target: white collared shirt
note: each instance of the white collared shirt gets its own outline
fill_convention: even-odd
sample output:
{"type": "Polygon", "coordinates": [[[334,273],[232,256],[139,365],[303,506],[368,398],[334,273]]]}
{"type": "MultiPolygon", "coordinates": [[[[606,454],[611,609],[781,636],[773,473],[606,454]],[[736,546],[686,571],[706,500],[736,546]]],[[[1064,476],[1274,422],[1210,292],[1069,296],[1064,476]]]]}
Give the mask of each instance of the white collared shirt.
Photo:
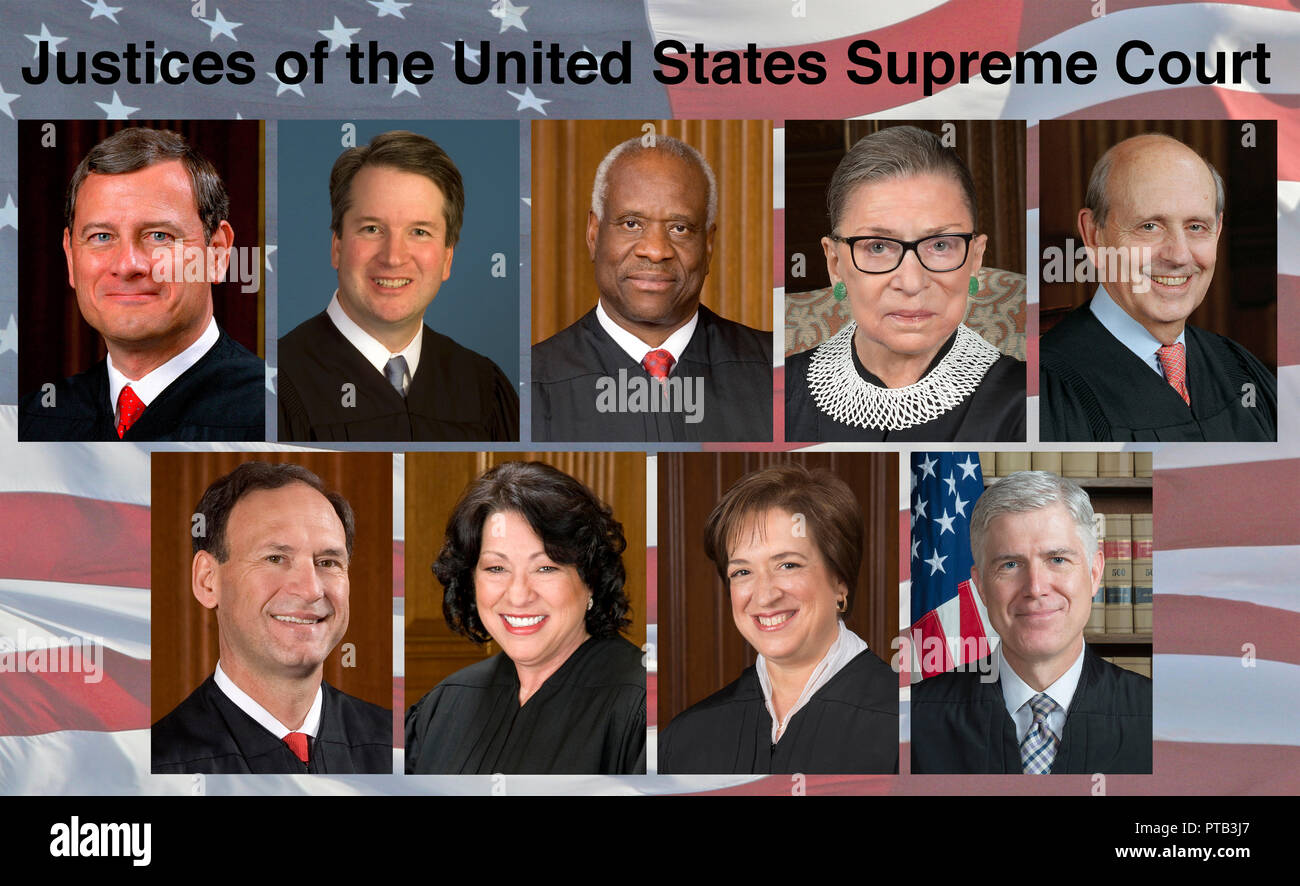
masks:
{"type": "MultiPolygon", "coordinates": [[[[1090,305],[1092,313],[1103,326],[1128,349],[1164,379],[1165,373],[1156,352],[1163,344],[1113,300],[1103,287],[1099,287],[1090,305]]],[[[1177,338],[1175,343],[1185,344],[1185,329],[1177,338]]]]}
{"type": "Polygon", "coordinates": [[[658,349],[666,350],[672,355],[674,362],[671,372],[675,370],[681,356],[691,339],[698,323],[698,309],[688,322],[669,336],[667,340],[657,348],[646,343],[613,321],[605,310],[602,304],[599,300],[596,309],[597,318],[603,329],[639,366],[648,352],[658,349]]]}
{"type": "Polygon", "coordinates": [[[403,380],[403,394],[409,392],[410,382],[417,370],[421,353],[423,334],[423,325],[417,332],[409,344],[402,350],[394,353],[354,322],[346,313],[342,307],[336,290],[326,313],[338,330],[359,353],[382,375],[386,376],[386,366],[390,359],[399,356],[405,358],[408,370],[403,380]]]}
{"type": "Polygon", "coordinates": [[[842,620],[838,622],[839,629],[837,635],[824,657],[814,669],[796,703],[788,710],[784,719],[778,721],[773,704],[773,693],[765,659],[761,654],[757,656],[755,667],[772,726],[771,743],[776,744],[795,714],[848,663],[868,648],[866,643],[846,627],[842,620]]]}
{"type": "Polygon", "coordinates": [[[129,379],[114,365],[111,353],[107,356],[107,367],[109,386],[110,407],[114,412],[116,422],[118,398],[123,388],[129,385],[135,394],[146,407],[162,393],[167,387],[198,362],[219,340],[219,331],[215,318],[210,318],[208,325],[195,342],[157,368],[138,379],[129,379]]]}
{"type": "Polygon", "coordinates": [[[219,660],[215,670],[214,681],[219,689],[238,707],[258,723],[281,740],[292,732],[299,732],[314,737],[318,734],[323,703],[323,691],[319,686],[312,705],[302,725],[297,730],[287,727],[234,683],[224,671],[219,660]]]}
{"type": "MultiPolygon", "coordinates": [[[[998,656],[999,679],[1006,708],[1015,725],[1018,743],[1023,742],[1033,724],[1033,713],[1028,703],[1038,691],[1026,684],[1000,654],[1001,649],[999,645],[998,656]]],[[[1062,737],[1066,718],[1081,675],[1084,652],[1082,648],[1075,661],[1058,679],[1043,691],[1058,705],[1047,717],[1047,725],[1058,738],[1062,737]]]]}

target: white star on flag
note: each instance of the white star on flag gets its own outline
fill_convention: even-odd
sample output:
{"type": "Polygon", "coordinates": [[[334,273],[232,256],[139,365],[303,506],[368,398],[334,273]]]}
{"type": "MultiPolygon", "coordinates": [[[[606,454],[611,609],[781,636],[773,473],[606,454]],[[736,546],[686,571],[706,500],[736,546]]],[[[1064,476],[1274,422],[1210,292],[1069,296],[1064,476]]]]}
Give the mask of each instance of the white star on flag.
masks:
{"type": "Polygon", "coordinates": [[[521,6],[515,6],[508,0],[496,0],[489,11],[491,15],[500,19],[501,23],[499,33],[504,33],[510,26],[524,31],[528,30],[522,20],[522,16],[531,7],[521,6]]]}
{"type": "Polygon", "coordinates": [[[4,206],[0,208],[0,229],[6,227],[10,227],[17,231],[18,227],[18,219],[17,210],[11,194],[7,194],[5,201],[4,206]]]}
{"type": "MultiPolygon", "coordinates": [[[[472,62],[477,65],[481,64],[480,60],[481,50],[471,49],[467,44],[464,50],[464,55],[467,60],[472,62]]],[[[440,41],[443,46],[449,49],[452,53],[454,59],[455,53],[455,44],[440,41]]]]}
{"type": "Polygon", "coordinates": [[[202,19],[199,20],[210,27],[210,43],[215,41],[218,35],[223,35],[228,37],[238,43],[238,39],[234,34],[234,29],[240,27],[243,23],[229,21],[225,19],[219,7],[212,20],[202,19]]]}
{"type": "Polygon", "coordinates": [[[947,573],[943,566],[943,561],[947,559],[947,555],[940,556],[936,551],[932,557],[924,562],[931,567],[931,576],[939,572],[947,573]]]}
{"type": "Polygon", "coordinates": [[[544,115],[548,114],[542,106],[552,100],[543,99],[536,97],[533,93],[530,87],[526,87],[526,91],[522,94],[507,90],[508,94],[519,101],[515,110],[518,111],[531,108],[536,110],[544,115]]]}
{"type": "Polygon", "coordinates": [[[35,44],[35,49],[33,54],[33,58],[38,58],[40,54],[42,41],[46,43],[48,51],[54,52],[59,44],[66,41],[67,37],[60,37],[52,35],[43,21],[40,27],[40,33],[36,35],[29,34],[24,36],[35,44]]]}
{"type": "Polygon", "coordinates": [[[94,102],[101,110],[105,112],[106,119],[128,119],[131,114],[139,110],[138,107],[127,106],[122,103],[117,91],[113,91],[111,101],[107,103],[99,102],[94,102]]]}
{"type": "Polygon", "coordinates": [[[956,494],[956,481],[950,471],[948,475],[944,480],[944,482],[948,487],[949,494],[956,494]]]}
{"type": "Polygon", "coordinates": [[[965,506],[970,503],[963,499],[958,495],[954,506],[957,515],[960,516],[965,517],[965,506]]]}
{"type": "Polygon", "coordinates": [[[269,273],[273,272],[273,268],[271,264],[270,257],[277,249],[277,245],[271,244],[267,244],[264,251],[265,261],[265,270],[269,273]]]}
{"type": "Polygon", "coordinates": [[[106,17],[115,24],[119,24],[116,19],[116,13],[121,11],[122,7],[111,7],[106,5],[105,0],[81,0],[82,3],[91,9],[90,21],[98,17],[106,17]]]}
{"type": "Polygon", "coordinates": [[[403,19],[405,18],[401,10],[410,6],[412,3],[401,3],[394,0],[367,0],[370,4],[376,8],[378,17],[384,17],[390,15],[403,19]]]}
{"type": "Polygon", "coordinates": [[[416,86],[409,81],[399,72],[396,79],[390,99],[396,98],[401,93],[408,92],[419,98],[420,94],[416,86]]]}
{"type": "Polygon", "coordinates": [[[955,516],[949,516],[946,507],[942,517],[936,517],[934,521],[940,525],[940,536],[945,532],[956,534],[951,525],[956,520],[955,516]]]}
{"type": "Polygon", "coordinates": [[[957,463],[957,467],[961,468],[963,473],[961,479],[975,478],[975,470],[978,466],[978,462],[972,462],[970,454],[967,454],[965,462],[957,463]]]}
{"type": "Polygon", "coordinates": [[[933,469],[938,460],[928,457],[919,465],[922,471],[921,478],[923,481],[926,476],[932,477],[936,476],[933,469]]]}
{"type": "Polygon", "coordinates": [[[265,74],[277,83],[276,98],[287,91],[291,91],[295,92],[300,96],[304,96],[300,83],[292,84],[286,83],[280,80],[278,76],[273,72],[269,71],[265,74]]]}
{"type": "Polygon", "coordinates": [[[332,29],[326,30],[318,30],[319,34],[331,41],[330,53],[339,48],[344,48],[353,44],[352,36],[360,31],[360,28],[348,28],[342,24],[339,18],[334,16],[332,29]]]}
{"type": "Polygon", "coordinates": [[[20,97],[20,94],[14,94],[8,93],[3,90],[2,84],[0,84],[0,112],[2,112],[11,119],[15,119],[10,106],[12,102],[20,97]]]}

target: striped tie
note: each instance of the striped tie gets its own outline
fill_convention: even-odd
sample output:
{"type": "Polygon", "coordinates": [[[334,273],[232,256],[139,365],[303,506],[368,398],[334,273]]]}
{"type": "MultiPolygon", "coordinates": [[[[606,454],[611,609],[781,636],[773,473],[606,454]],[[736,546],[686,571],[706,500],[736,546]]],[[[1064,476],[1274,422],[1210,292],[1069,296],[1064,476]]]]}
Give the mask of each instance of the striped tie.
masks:
{"type": "Polygon", "coordinates": [[[1186,370],[1185,349],[1182,343],[1175,344],[1158,348],[1157,355],[1168,382],[1182,398],[1186,404],[1190,405],[1189,393],[1186,384],[1186,370]]]}
{"type": "Polygon", "coordinates": [[[1053,764],[1059,740],[1047,724],[1047,716],[1058,707],[1055,701],[1045,693],[1040,692],[1032,697],[1029,702],[1033,716],[1032,726],[1020,746],[1022,769],[1025,774],[1049,774],[1053,764]]]}

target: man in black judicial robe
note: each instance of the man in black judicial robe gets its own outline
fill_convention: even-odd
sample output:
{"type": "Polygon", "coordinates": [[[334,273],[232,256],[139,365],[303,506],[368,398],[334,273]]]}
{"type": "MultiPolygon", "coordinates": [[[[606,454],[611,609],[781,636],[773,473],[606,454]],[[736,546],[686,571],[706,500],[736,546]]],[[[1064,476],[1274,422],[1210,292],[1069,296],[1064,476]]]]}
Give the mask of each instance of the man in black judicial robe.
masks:
{"type": "Polygon", "coordinates": [[[911,686],[911,772],[915,774],[957,773],[1150,773],[1152,764],[1152,680],[1105,662],[1084,644],[1083,635],[1105,567],[1088,495],[1073,481],[1043,471],[1023,471],[1000,479],[980,496],[971,515],[972,581],[1000,642],[992,657],[924,680],[911,686]]]}
{"type": "Polygon", "coordinates": [[[439,684],[408,710],[406,718],[406,773],[412,774],[644,774],[646,769],[646,675],[641,649],[618,635],[587,639],[520,707],[520,684],[516,666],[504,652],[458,671],[439,684]]]}
{"type": "MultiPolygon", "coordinates": [[[[994,661],[986,660],[965,671],[951,671],[922,681],[911,689],[911,772],[915,774],[1023,773],[1015,726],[1006,708],[994,661]]],[[[1127,773],[1148,774],[1152,772],[1152,681],[1105,661],[1087,648],[1077,690],[1071,703],[1051,773],[1056,774],[1127,773]]]]}
{"type": "Polygon", "coordinates": [[[1151,370],[1098,321],[1089,304],[1076,309],[1042,337],[1040,351],[1040,438],[1045,441],[1273,441],[1277,439],[1277,376],[1247,350],[1230,339],[1187,324],[1184,331],[1189,404],[1162,377],[1151,370]]]}
{"type": "Polygon", "coordinates": [[[224,276],[233,239],[226,189],[212,164],[175,132],[130,126],[101,141],[81,160],[69,185],[63,244],[69,279],[84,320],[104,337],[108,357],[87,371],[29,392],[20,402],[19,440],[256,441],[265,440],[265,370],[263,362],[219,328],[213,316],[212,284],[224,276]],[[194,280],[190,268],[212,269],[194,280]]]}
{"type": "Polygon", "coordinates": [[[770,441],[772,437],[772,335],[722,318],[700,305],[700,293],[709,268],[716,228],[717,182],[705,159],[692,147],[672,137],[657,136],[649,148],[637,137],[615,146],[598,167],[586,234],[599,294],[598,306],[569,327],[532,348],[533,439],[540,441],[770,441]]]}
{"type": "Polygon", "coordinates": [[[424,326],[423,314],[449,276],[464,214],[464,186],[458,169],[442,148],[426,137],[404,130],[377,134],[368,145],[346,149],[336,160],[330,178],[332,266],[338,271],[338,290],[325,312],[306,321],[280,340],[278,356],[279,441],[507,441],[519,439],[518,394],[495,363],[424,326]]]}
{"type": "Polygon", "coordinates": [[[658,771],[662,774],[818,773],[827,774],[896,773],[898,769],[898,676],[870,650],[862,651],[813,695],[806,705],[793,715],[776,745],[771,744],[772,723],[754,666],[747,668],[739,679],[678,715],[661,734],[658,745],[658,771]]]}
{"type": "Polygon", "coordinates": [[[392,711],[336,690],[323,682],[323,662],[347,631],[349,619],[348,568],[353,549],[355,517],[345,498],[326,489],[316,475],[295,463],[246,462],[208,487],[195,512],[204,531],[194,534],[190,589],[201,605],[216,612],[220,656],[213,674],[151,729],[153,773],[388,773],[392,772],[392,711]]]}
{"type": "Polygon", "coordinates": [[[1095,165],[1077,225],[1102,285],[1091,302],[1073,311],[1042,337],[1040,351],[1040,437],[1045,441],[1271,441],[1277,437],[1276,375],[1238,343],[1186,323],[1205,297],[1213,274],[1223,221],[1224,185],[1214,166],[1177,140],[1159,134],[1127,139],[1110,148],[1095,165]]]}
{"type": "Polygon", "coordinates": [[[210,676],[195,692],[151,728],[152,773],[257,774],[308,773],[391,773],[393,760],[391,712],[322,683],[323,705],[318,735],[309,740],[308,763],[303,763],[287,745],[232,702],[210,676]]]}
{"type": "Polygon", "coordinates": [[[280,340],[277,384],[279,411],[279,439],[301,441],[392,441],[425,440],[456,441],[498,441],[519,439],[519,400],[509,380],[492,361],[423,325],[423,351],[419,367],[404,398],[344,337],[324,313],[300,325],[280,340]],[[352,397],[345,396],[344,384],[356,386],[352,397]]]}
{"type": "Polygon", "coordinates": [[[216,344],[150,403],[141,416],[119,436],[111,400],[107,362],[55,384],[50,407],[42,404],[47,395],[39,390],[22,399],[19,439],[31,441],[114,441],[263,441],[265,437],[265,368],[262,361],[221,330],[216,344]]]}

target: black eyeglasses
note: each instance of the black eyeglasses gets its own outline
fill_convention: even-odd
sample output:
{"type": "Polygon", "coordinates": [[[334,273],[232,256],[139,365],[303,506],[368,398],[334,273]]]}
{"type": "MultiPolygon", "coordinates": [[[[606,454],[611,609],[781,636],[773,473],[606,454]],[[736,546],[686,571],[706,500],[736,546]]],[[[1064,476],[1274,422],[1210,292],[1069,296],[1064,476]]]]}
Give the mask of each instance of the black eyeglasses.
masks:
{"type": "Polygon", "coordinates": [[[914,251],[922,266],[931,272],[938,273],[952,271],[961,267],[966,261],[970,242],[974,237],[973,233],[950,233],[933,236],[914,241],[905,241],[876,235],[844,237],[832,234],[831,239],[848,245],[856,268],[863,273],[876,274],[892,272],[899,267],[907,251],[914,251]]]}

